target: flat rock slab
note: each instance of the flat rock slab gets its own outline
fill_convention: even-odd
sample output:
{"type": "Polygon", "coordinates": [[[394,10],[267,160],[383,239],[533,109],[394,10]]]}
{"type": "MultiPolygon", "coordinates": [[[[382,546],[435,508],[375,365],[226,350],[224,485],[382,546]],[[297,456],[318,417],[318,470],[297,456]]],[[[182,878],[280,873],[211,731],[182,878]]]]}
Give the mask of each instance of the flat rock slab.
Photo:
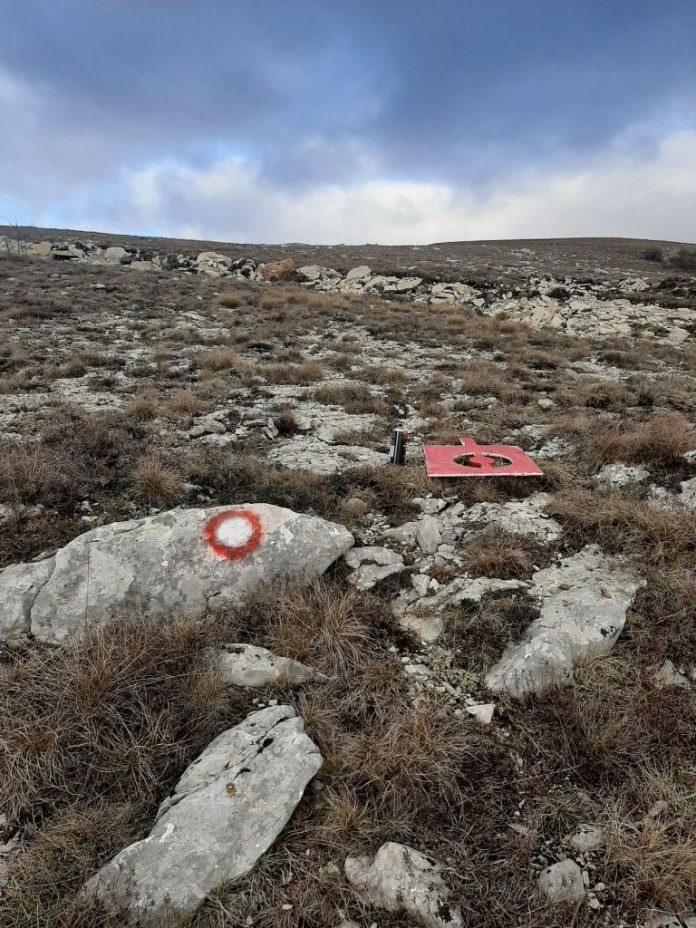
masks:
{"type": "Polygon", "coordinates": [[[280,464],[290,469],[307,471],[323,476],[328,476],[362,466],[385,466],[388,462],[388,455],[359,445],[329,444],[316,437],[297,435],[285,442],[278,442],[266,456],[267,463],[280,464]]]}
{"type": "Polygon", "coordinates": [[[381,580],[391,575],[405,570],[405,564],[402,556],[389,548],[378,546],[368,546],[357,548],[353,548],[345,555],[346,564],[354,570],[349,579],[359,590],[367,590],[372,588],[381,580]]]}
{"type": "Polygon", "coordinates": [[[100,624],[128,611],[156,617],[178,614],[197,615],[222,606],[238,604],[249,590],[261,583],[291,577],[318,577],[354,544],[352,535],[342,526],[311,516],[300,515],[281,507],[259,504],[246,506],[175,510],[151,517],[99,527],[79,536],[49,559],[34,565],[15,565],[0,573],[0,599],[12,631],[23,618],[24,631],[30,631],[40,640],[57,642],[86,624],[100,624]],[[218,543],[203,536],[214,517],[220,518],[218,543]]]}
{"type": "Polygon", "coordinates": [[[351,885],[373,905],[391,912],[405,911],[421,920],[429,928],[461,928],[462,921],[459,909],[448,902],[449,890],[442,877],[442,867],[415,849],[392,841],[381,846],[373,860],[367,857],[347,858],[344,867],[346,876],[351,885]]]}
{"type": "Polygon", "coordinates": [[[558,522],[546,514],[546,508],[551,499],[549,494],[541,492],[532,495],[523,500],[514,500],[502,504],[494,503],[478,503],[467,509],[462,515],[462,521],[467,524],[476,523],[493,524],[498,528],[513,534],[533,537],[544,543],[556,541],[562,535],[562,528],[558,522]]]}
{"type": "Polygon", "coordinates": [[[155,924],[169,916],[180,917],[191,916],[211,892],[224,883],[234,883],[247,875],[285,827],[311,779],[321,767],[322,759],[317,747],[305,733],[303,723],[290,706],[278,706],[252,713],[240,724],[218,736],[181,777],[172,796],[162,804],[150,836],[125,848],[89,880],[84,889],[85,896],[96,898],[120,912],[139,917],[141,924],[155,924]]]}
{"type": "Polygon", "coordinates": [[[273,684],[300,684],[316,680],[327,679],[324,675],[312,668],[298,661],[278,655],[264,648],[244,643],[239,644],[229,644],[220,649],[211,650],[209,654],[226,683],[230,685],[247,688],[261,687],[273,684]]]}
{"type": "Polygon", "coordinates": [[[536,572],[533,577],[533,594],[541,600],[540,617],[531,624],[520,642],[508,648],[486,676],[486,685],[495,692],[506,692],[518,699],[533,693],[540,694],[571,679],[574,664],[584,659],[608,654],[624,627],[626,614],[635,593],[644,584],[619,559],[604,555],[597,545],[591,545],[576,554],[564,559],[557,565],[536,572]]]}

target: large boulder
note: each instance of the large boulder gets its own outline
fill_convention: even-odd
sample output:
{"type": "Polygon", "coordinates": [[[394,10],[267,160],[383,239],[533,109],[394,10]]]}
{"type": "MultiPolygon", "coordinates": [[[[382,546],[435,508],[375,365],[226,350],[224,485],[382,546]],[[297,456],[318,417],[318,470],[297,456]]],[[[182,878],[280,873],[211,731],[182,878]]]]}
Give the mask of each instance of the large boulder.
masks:
{"type": "Polygon", "coordinates": [[[305,733],[302,721],[289,706],[276,706],[252,713],[240,724],[218,736],[183,774],[170,798],[162,804],[150,835],[124,849],[89,880],[83,891],[88,898],[96,898],[115,911],[139,918],[139,924],[158,924],[166,918],[191,917],[208,895],[223,883],[234,883],[247,875],[285,827],[308,785],[323,763],[318,748],[305,733]]]}
{"type": "Polygon", "coordinates": [[[260,267],[260,272],[263,279],[268,282],[279,281],[286,281],[292,279],[295,269],[295,264],[293,260],[288,258],[278,262],[265,264],[260,267]]]}
{"type": "Polygon", "coordinates": [[[198,272],[207,274],[210,276],[220,276],[230,270],[231,263],[231,259],[219,253],[209,251],[200,253],[196,259],[196,267],[198,272]]]}
{"type": "Polygon", "coordinates": [[[354,544],[348,529],[314,516],[299,515],[287,509],[263,504],[245,506],[176,510],[146,518],[99,527],[76,538],[51,558],[36,564],[15,565],[0,572],[0,597],[6,618],[0,630],[31,632],[43,641],[59,641],[85,624],[102,623],[125,612],[138,612],[155,618],[175,614],[200,615],[210,609],[239,603],[247,592],[260,583],[295,576],[318,577],[354,544]]]}
{"type": "Polygon", "coordinates": [[[533,593],[541,602],[540,616],[527,629],[520,642],[509,647],[487,675],[486,682],[491,690],[521,698],[532,693],[540,694],[571,679],[573,667],[579,661],[609,653],[624,627],[626,614],[636,592],[644,584],[620,559],[605,556],[597,545],[591,545],[551,567],[537,571],[533,576],[533,593]]]}
{"type": "Polygon", "coordinates": [[[461,928],[462,920],[459,908],[448,903],[449,891],[442,877],[442,867],[415,849],[393,842],[389,842],[381,846],[372,862],[368,857],[347,858],[344,867],[346,877],[353,887],[374,906],[393,912],[405,911],[418,918],[429,928],[461,928]]]}

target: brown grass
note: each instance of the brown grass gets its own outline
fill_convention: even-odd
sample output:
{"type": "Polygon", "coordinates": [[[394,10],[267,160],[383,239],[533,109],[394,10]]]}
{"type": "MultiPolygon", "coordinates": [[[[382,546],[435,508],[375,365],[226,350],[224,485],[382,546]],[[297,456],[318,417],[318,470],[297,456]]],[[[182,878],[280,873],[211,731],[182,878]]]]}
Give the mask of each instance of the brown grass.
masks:
{"type": "Polygon", "coordinates": [[[598,430],[590,437],[591,449],[599,462],[633,462],[650,464],[654,463],[667,466],[679,463],[682,455],[694,446],[696,439],[691,421],[685,416],[676,412],[656,415],[641,423],[636,424],[631,422],[618,425],[612,424],[598,430]]]}
{"type": "Polygon", "coordinates": [[[171,506],[180,496],[182,492],[182,485],[180,477],[176,472],[169,468],[157,457],[153,455],[148,455],[137,462],[133,471],[132,480],[133,489],[137,498],[150,505],[163,506],[171,506]]]}

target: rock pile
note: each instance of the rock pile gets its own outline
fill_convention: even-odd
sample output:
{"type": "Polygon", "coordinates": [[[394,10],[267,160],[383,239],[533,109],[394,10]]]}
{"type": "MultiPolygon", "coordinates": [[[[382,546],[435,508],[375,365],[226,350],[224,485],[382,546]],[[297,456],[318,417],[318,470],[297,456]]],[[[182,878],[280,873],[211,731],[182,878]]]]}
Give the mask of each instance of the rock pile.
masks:
{"type": "Polygon", "coordinates": [[[400,276],[375,273],[366,265],[355,267],[343,274],[332,268],[315,265],[296,267],[291,259],[265,264],[247,257],[233,259],[220,253],[208,251],[197,254],[155,252],[131,245],[106,247],[88,240],[26,243],[0,236],[0,250],[64,262],[123,265],[139,271],[165,271],[260,282],[294,280],[315,291],[373,295],[388,299],[401,298],[435,305],[465,306],[482,315],[495,316],[539,328],[550,327],[578,336],[647,336],[678,344],[691,339],[696,331],[696,309],[674,306],[669,290],[665,290],[666,306],[637,296],[649,288],[649,283],[641,278],[626,278],[615,288],[605,282],[529,276],[524,286],[512,285],[504,280],[494,284],[459,280],[429,281],[417,276],[400,276]]]}

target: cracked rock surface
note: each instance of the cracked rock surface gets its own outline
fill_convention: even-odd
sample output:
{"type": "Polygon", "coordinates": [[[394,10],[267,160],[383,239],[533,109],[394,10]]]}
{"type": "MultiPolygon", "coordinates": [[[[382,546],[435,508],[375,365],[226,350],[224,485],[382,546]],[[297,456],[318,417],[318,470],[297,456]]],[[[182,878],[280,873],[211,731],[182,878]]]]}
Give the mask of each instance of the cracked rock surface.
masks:
{"type": "Polygon", "coordinates": [[[604,555],[597,545],[590,545],[556,565],[536,572],[533,577],[534,593],[541,599],[541,615],[531,624],[520,642],[508,648],[486,677],[487,687],[496,692],[505,691],[518,699],[533,693],[539,694],[570,679],[574,664],[583,659],[608,654],[624,627],[626,614],[634,595],[643,583],[617,559],[604,555]]]}
{"type": "Polygon", "coordinates": [[[191,916],[210,893],[220,885],[242,879],[282,832],[307,787],[323,762],[315,743],[304,733],[303,723],[290,706],[278,706],[251,713],[242,723],[220,734],[182,775],[171,797],[162,804],[150,835],[124,849],[89,880],[83,892],[151,924],[164,915],[191,916]]]}
{"type": "Polygon", "coordinates": [[[372,905],[393,912],[404,911],[419,918],[428,928],[459,928],[463,924],[459,908],[448,904],[449,891],[442,877],[442,867],[415,849],[395,842],[389,842],[382,845],[371,862],[370,857],[347,858],[344,867],[347,879],[372,905]]]}

